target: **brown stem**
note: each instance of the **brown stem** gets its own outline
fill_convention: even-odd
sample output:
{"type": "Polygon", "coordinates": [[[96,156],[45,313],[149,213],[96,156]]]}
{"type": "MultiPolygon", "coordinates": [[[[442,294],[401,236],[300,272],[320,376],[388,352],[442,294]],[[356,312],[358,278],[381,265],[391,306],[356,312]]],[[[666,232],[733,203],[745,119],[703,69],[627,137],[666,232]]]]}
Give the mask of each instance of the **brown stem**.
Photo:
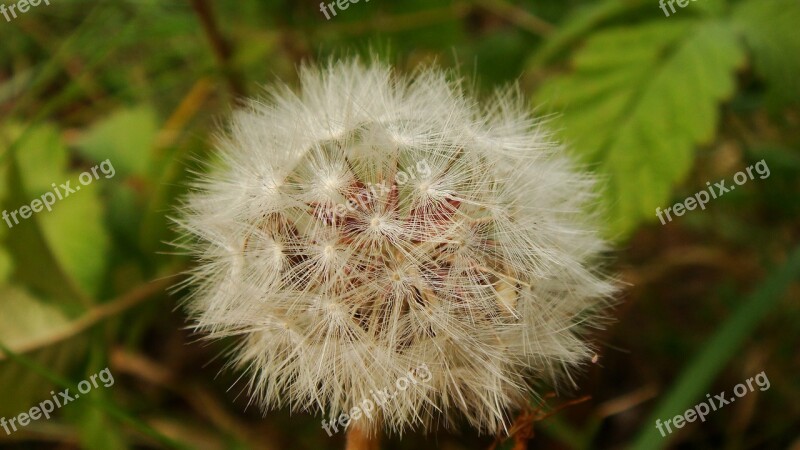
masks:
{"type": "Polygon", "coordinates": [[[372,435],[367,431],[356,425],[355,425],[348,428],[346,436],[346,450],[380,450],[380,437],[377,431],[372,435]]]}
{"type": "MultiPolygon", "coordinates": [[[[117,315],[165,291],[175,281],[168,278],[163,278],[143,285],[114,300],[99,305],[90,309],[63,329],[59,329],[38,339],[28,341],[12,348],[15,353],[26,353],[61,342],[80,334],[104,319],[117,315]]],[[[6,359],[6,354],[0,351],[0,362],[6,359]]]]}
{"type": "Polygon", "coordinates": [[[224,39],[219,29],[210,3],[206,0],[190,0],[190,3],[198,17],[205,33],[212,47],[213,52],[222,70],[223,74],[226,78],[230,89],[234,96],[237,97],[237,101],[241,101],[245,93],[243,85],[238,75],[233,68],[231,62],[233,51],[228,41],[224,39]]]}
{"type": "Polygon", "coordinates": [[[532,14],[525,9],[515,5],[505,0],[487,0],[480,5],[486,9],[508,20],[518,26],[534,34],[545,36],[551,35],[557,28],[548,22],[532,14]]]}

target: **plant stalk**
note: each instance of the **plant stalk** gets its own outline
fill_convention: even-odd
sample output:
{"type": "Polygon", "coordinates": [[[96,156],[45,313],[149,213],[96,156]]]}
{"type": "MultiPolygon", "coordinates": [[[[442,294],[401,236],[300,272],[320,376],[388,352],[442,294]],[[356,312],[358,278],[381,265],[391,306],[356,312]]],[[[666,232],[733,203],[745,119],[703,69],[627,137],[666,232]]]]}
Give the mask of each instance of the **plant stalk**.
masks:
{"type": "Polygon", "coordinates": [[[380,450],[380,435],[377,431],[371,435],[369,432],[356,425],[348,428],[346,435],[346,450],[380,450]]]}

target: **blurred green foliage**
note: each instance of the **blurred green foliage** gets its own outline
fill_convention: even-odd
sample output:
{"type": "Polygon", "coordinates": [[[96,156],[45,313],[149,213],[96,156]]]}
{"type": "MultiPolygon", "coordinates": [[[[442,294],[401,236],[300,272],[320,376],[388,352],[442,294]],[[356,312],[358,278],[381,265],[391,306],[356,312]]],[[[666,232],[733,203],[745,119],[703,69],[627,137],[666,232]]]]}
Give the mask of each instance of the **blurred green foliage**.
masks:
{"type": "MultiPolygon", "coordinates": [[[[533,447],[552,448],[619,448],[640,435],[640,448],[667,446],[673,441],[692,448],[799,448],[796,425],[800,416],[797,348],[800,307],[780,290],[749,299],[770,305],[756,317],[728,312],[796,246],[800,232],[800,131],[800,3],[796,0],[697,0],[666,18],[656,1],[626,0],[509,1],[379,0],[359,3],[326,21],[315,1],[53,0],[10,21],[0,20],[0,198],[3,210],[14,211],[68,180],[76,187],[79,174],[108,159],[117,171],[11,228],[0,221],[0,343],[23,356],[0,360],[0,417],[12,417],[47,397],[62,376],[75,382],[109,365],[120,380],[113,390],[93,393],[97,402],[76,402],[51,421],[37,423],[9,438],[0,433],[0,447],[113,449],[170,447],[175,441],[188,448],[339,448],[342,442],[326,438],[313,418],[273,412],[263,421],[258,411],[246,410],[246,394],[225,393],[239,375],[225,372],[214,358],[225,347],[193,344],[176,304],[164,291],[190,263],[166,243],[174,238],[168,218],[194,170],[203,170],[215,131],[242,96],[260,96],[264,85],[279,80],[294,84],[298,63],[355,55],[379,55],[405,72],[431,62],[458,69],[481,94],[517,81],[576,157],[599,175],[607,233],[622,247],[615,268],[630,285],[616,325],[598,338],[630,353],[604,353],[604,369],[591,369],[583,392],[596,398],[540,423],[533,447]],[[721,391],[765,367],[774,383],[768,400],[758,400],[758,414],[737,409],[664,439],[652,439],[653,425],[641,419],[654,405],[625,395],[682,380],[673,390],[659,389],[661,412],[696,401],[716,380],[721,391]],[[655,220],[655,207],[666,207],[763,158],[773,173],[663,227],[655,220]],[[680,367],[711,335],[704,352],[725,348],[724,359],[680,367]],[[760,331],[756,344],[739,344],[745,335],[760,331]],[[626,409],[607,413],[613,400],[629,404],[626,409]]],[[[492,438],[444,435],[424,441],[419,435],[391,441],[392,448],[488,448],[492,438]]],[[[788,267],[785,285],[798,278],[788,267]]],[[[796,284],[787,295],[798,299],[796,284]]]]}

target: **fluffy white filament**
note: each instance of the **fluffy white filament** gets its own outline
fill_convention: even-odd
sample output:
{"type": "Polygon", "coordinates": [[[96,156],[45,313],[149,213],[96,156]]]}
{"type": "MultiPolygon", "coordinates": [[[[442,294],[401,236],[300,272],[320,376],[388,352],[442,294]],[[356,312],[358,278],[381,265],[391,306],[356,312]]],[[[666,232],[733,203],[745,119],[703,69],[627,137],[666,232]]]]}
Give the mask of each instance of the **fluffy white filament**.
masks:
{"type": "Polygon", "coordinates": [[[235,365],[247,369],[254,398],[266,408],[289,406],[294,409],[320,411],[335,418],[425,363],[432,378],[407,389],[358,425],[403,433],[409,427],[426,429],[438,423],[453,424],[462,416],[480,430],[495,434],[508,424],[509,412],[530,402],[539,382],[555,382],[570,369],[591,359],[592,352],[580,333],[593,324],[614,286],[596,270],[597,256],[605,247],[588,219],[585,207],[593,198],[593,179],[575,169],[513,90],[495,95],[484,109],[466,95],[461,84],[437,69],[426,69],[406,78],[379,64],[354,61],[301,70],[301,92],[275,86],[267,101],[238,112],[218,147],[219,157],[186,199],[178,222],[186,237],[179,243],[199,261],[187,282],[193,287],[188,303],[197,328],[213,338],[238,336],[240,344],[233,351],[235,365]]]}

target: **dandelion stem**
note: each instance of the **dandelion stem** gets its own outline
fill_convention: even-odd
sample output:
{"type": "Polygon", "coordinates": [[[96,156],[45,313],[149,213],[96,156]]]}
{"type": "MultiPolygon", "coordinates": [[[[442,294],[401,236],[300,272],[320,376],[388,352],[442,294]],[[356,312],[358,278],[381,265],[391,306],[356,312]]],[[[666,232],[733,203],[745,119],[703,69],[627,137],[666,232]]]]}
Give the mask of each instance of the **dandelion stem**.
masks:
{"type": "Polygon", "coordinates": [[[380,450],[380,437],[377,431],[371,435],[365,430],[358,426],[352,426],[347,431],[346,446],[346,450],[380,450]]]}

